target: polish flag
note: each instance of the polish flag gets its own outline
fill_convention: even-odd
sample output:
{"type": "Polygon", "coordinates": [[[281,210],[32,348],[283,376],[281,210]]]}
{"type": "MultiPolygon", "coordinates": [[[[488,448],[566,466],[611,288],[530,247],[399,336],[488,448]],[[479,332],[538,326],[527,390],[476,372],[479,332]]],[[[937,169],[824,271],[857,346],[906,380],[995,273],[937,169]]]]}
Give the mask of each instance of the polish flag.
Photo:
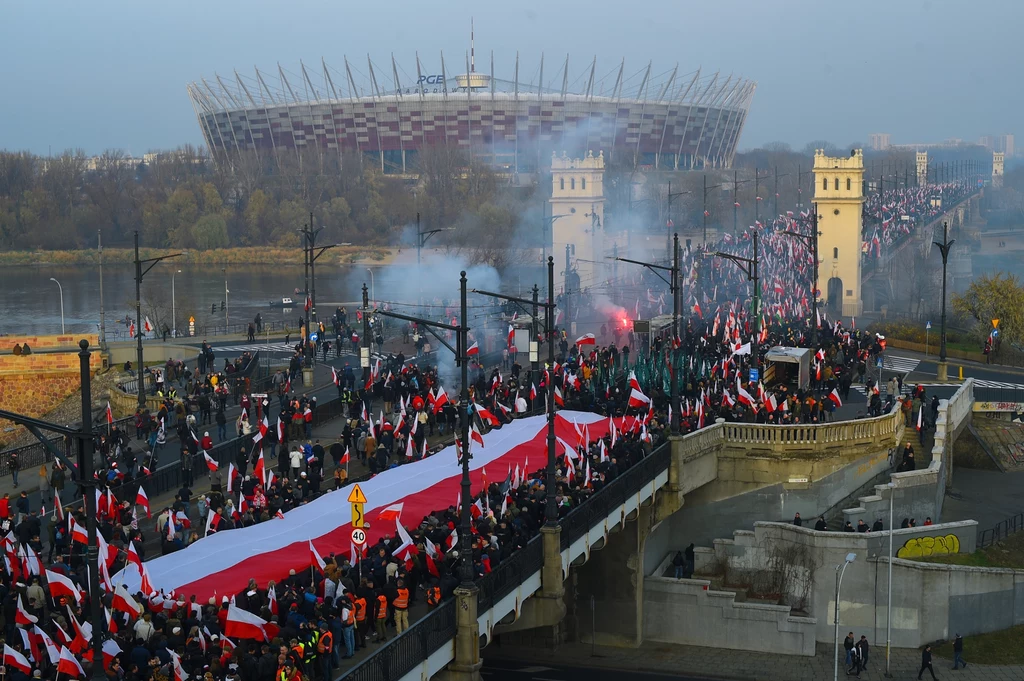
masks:
{"type": "Polygon", "coordinates": [[[38,622],[38,618],[30,614],[25,610],[21,595],[19,594],[16,607],[15,620],[16,624],[24,625],[35,624],[38,622]]]}
{"type": "Polygon", "coordinates": [[[629,398],[628,406],[631,408],[637,408],[650,405],[651,401],[643,392],[634,387],[631,391],[629,398]]]}
{"type": "Polygon", "coordinates": [[[137,493],[135,504],[145,507],[147,519],[151,518],[150,504],[149,503],[148,497],[144,489],[140,486],[137,493]]]}
{"type": "Polygon", "coordinates": [[[475,410],[482,420],[489,422],[492,426],[496,426],[500,425],[500,422],[494,414],[485,408],[475,403],[474,404],[475,410]]]}
{"type": "Polygon", "coordinates": [[[54,511],[58,519],[62,524],[65,519],[65,516],[63,508],[61,504],[58,491],[54,489],[54,511]]]}
{"type": "Polygon", "coordinates": [[[332,365],[331,369],[332,373],[332,383],[337,386],[340,385],[340,379],[334,367],[332,365]]]}
{"type": "Polygon", "coordinates": [[[28,676],[31,676],[33,670],[31,665],[25,657],[5,643],[4,648],[2,661],[4,666],[11,666],[21,671],[28,676]]]}
{"type": "Polygon", "coordinates": [[[279,416],[277,423],[277,429],[278,441],[281,442],[284,440],[284,425],[279,416]]]}
{"type": "Polygon", "coordinates": [[[56,598],[63,595],[70,596],[80,603],[82,596],[79,590],[71,580],[60,573],[51,571],[47,569],[45,575],[49,588],[51,598],[56,598]]]}
{"type": "Polygon", "coordinates": [[[123,652],[114,639],[108,639],[103,642],[102,647],[104,669],[108,669],[116,656],[122,654],[123,652]]]}
{"type": "Polygon", "coordinates": [[[418,551],[411,537],[401,523],[396,521],[396,533],[403,543],[391,554],[405,561],[407,569],[411,570],[413,565],[412,557],[418,555],[418,551]]]}
{"type": "Polygon", "coordinates": [[[268,607],[272,614],[277,615],[279,611],[278,602],[276,594],[276,589],[273,585],[268,588],[267,599],[268,597],[268,607]]]}
{"type": "Polygon", "coordinates": [[[234,463],[229,461],[228,474],[227,488],[227,492],[230,494],[234,492],[234,481],[239,475],[234,463]]]}
{"type": "Polygon", "coordinates": [[[590,345],[596,345],[596,339],[594,333],[588,333],[576,339],[575,343],[577,346],[590,345]]]}
{"type": "Polygon", "coordinates": [[[145,319],[143,328],[144,332],[148,333],[153,331],[154,328],[147,315],[145,319]]]}
{"type": "Polygon", "coordinates": [[[219,463],[211,457],[208,452],[204,451],[204,457],[208,468],[211,472],[219,469],[219,463]]]}
{"type": "Polygon", "coordinates": [[[51,663],[55,665],[59,659],[59,650],[52,639],[36,624],[33,629],[35,635],[43,644],[51,663]]]}
{"type": "Polygon", "coordinates": [[[378,513],[377,520],[391,520],[398,521],[400,517],[405,503],[399,503],[388,506],[378,513]]]}
{"type": "Polygon", "coordinates": [[[481,433],[477,428],[475,424],[473,424],[470,430],[471,441],[476,441],[482,447],[484,447],[484,441],[481,433]]]}
{"type": "Polygon", "coordinates": [[[535,399],[536,401],[537,393],[536,385],[532,382],[529,393],[529,397],[532,403],[535,399]]]}
{"type": "MultiPolygon", "coordinates": [[[[60,651],[58,662],[56,667],[57,673],[62,673],[76,679],[85,679],[85,674],[84,670],[72,653],[66,647],[62,647],[60,651]]],[[[6,659],[6,645],[5,647],[5,661],[6,659]]]]}
{"type": "Polygon", "coordinates": [[[134,564],[141,570],[142,568],[142,562],[138,553],[134,546],[133,541],[130,541],[126,551],[126,562],[134,564]]]}
{"type": "Polygon", "coordinates": [[[472,356],[479,355],[479,349],[478,342],[475,342],[467,349],[466,354],[468,356],[472,356]]]}
{"type": "Polygon", "coordinates": [[[554,388],[554,400],[556,405],[564,407],[564,400],[561,392],[557,384],[554,388]]]}
{"type": "Polygon", "coordinates": [[[511,348],[514,346],[514,328],[510,323],[507,336],[507,346],[511,348]]]}
{"type": "Polygon", "coordinates": [[[447,402],[448,404],[448,397],[442,385],[438,390],[438,391],[433,401],[433,411],[436,415],[447,402]]]}
{"type": "Polygon", "coordinates": [[[842,406],[842,402],[839,393],[835,387],[827,397],[834,403],[837,408],[842,406]]]}
{"type": "Polygon", "coordinates": [[[123,612],[134,618],[139,616],[142,611],[142,606],[134,600],[123,584],[119,584],[114,590],[111,605],[111,609],[123,612]]]}
{"type": "Polygon", "coordinates": [[[225,623],[223,632],[225,636],[230,636],[235,638],[264,640],[269,641],[276,636],[279,631],[279,627],[233,605],[229,604],[227,617],[225,623]]]}
{"type": "Polygon", "coordinates": [[[311,566],[315,566],[322,575],[324,572],[326,567],[326,563],[317,551],[310,539],[309,543],[309,547],[311,555],[311,566]]]}
{"type": "Polygon", "coordinates": [[[113,418],[111,406],[108,400],[106,408],[106,420],[109,425],[113,423],[113,418]]]}
{"type": "Polygon", "coordinates": [[[737,382],[736,386],[737,390],[737,398],[740,402],[749,407],[754,407],[754,400],[750,394],[745,390],[737,377],[737,382]]]}
{"type": "Polygon", "coordinates": [[[139,569],[141,577],[140,592],[147,594],[153,594],[155,591],[150,580],[148,570],[145,565],[140,565],[139,569]]]}
{"type": "Polygon", "coordinates": [[[253,473],[256,478],[261,484],[265,484],[265,480],[266,470],[263,452],[261,450],[253,470],[253,473]]]}
{"type": "Polygon", "coordinates": [[[347,465],[350,461],[350,455],[349,448],[347,447],[339,463],[347,465]]]}

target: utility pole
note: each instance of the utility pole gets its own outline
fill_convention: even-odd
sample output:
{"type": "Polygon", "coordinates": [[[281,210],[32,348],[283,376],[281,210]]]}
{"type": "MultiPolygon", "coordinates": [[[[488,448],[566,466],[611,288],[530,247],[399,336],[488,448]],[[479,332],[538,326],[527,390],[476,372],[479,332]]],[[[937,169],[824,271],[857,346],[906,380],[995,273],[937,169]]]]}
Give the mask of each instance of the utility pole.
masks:
{"type": "Polygon", "coordinates": [[[571,244],[566,244],[565,251],[564,293],[566,322],[566,328],[571,329],[572,317],[572,308],[570,295],[571,287],[571,274],[570,253],[572,246],[571,244]]]}
{"type": "Polygon", "coordinates": [[[145,409],[145,384],[143,371],[144,367],[144,361],[142,339],[141,290],[141,284],[144,276],[160,261],[181,256],[181,253],[173,254],[144,260],[140,259],[139,250],[139,234],[137,229],[134,233],[134,253],[136,304],[136,321],[137,365],[136,369],[138,378],[137,385],[138,407],[145,409]],[[148,265],[144,270],[142,265],[148,265]]]}
{"type": "MultiPolygon", "coordinates": [[[[363,372],[362,380],[364,393],[368,392],[367,385],[369,382],[371,373],[370,364],[370,330],[369,293],[365,282],[362,287],[362,294],[363,312],[362,310],[363,334],[361,339],[360,356],[360,361],[363,372]]],[[[364,395],[364,404],[365,402],[365,393],[364,395]]]]}
{"type": "MultiPolygon", "coordinates": [[[[554,277],[553,257],[548,257],[548,287],[549,291],[547,311],[548,363],[547,369],[548,373],[545,387],[547,415],[547,462],[545,474],[545,490],[556,490],[555,467],[555,448],[556,438],[555,434],[554,373],[554,338],[555,316],[554,277]]],[[[560,532],[557,516],[557,508],[555,494],[547,493],[545,501],[545,524],[549,532],[560,532]]]]}
{"type": "Polygon", "coordinates": [[[733,236],[735,237],[738,233],[738,210],[739,206],[738,197],[738,171],[734,169],[734,183],[733,187],[734,209],[734,223],[733,236]]]}
{"type": "Polygon", "coordinates": [[[102,236],[102,230],[97,230],[98,234],[99,277],[100,314],[99,331],[99,341],[101,350],[106,347],[105,324],[104,298],[103,289],[103,259],[102,236]]]}
{"type": "Polygon", "coordinates": [[[311,252],[309,246],[309,240],[308,236],[312,229],[312,222],[313,214],[310,212],[310,223],[301,230],[303,237],[304,265],[304,299],[303,303],[304,311],[304,330],[302,335],[303,353],[303,366],[306,367],[310,366],[312,362],[310,355],[309,343],[310,329],[310,310],[311,306],[310,297],[310,258],[311,252]]]}
{"type": "Polygon", "coordinates": [[[539,378],[539,349],[537,339],[537,323],[539,287],[535,284],[532,291],[532,299],[533,303],[532,307],[531,324],[531,338],[529,346],[529,350],[531,365],[531,378],[535,383],[539,378]]]}
{"type": "Polygon", "coordinates": [[[672,285],[673,313],[673,336],[669,350],[670,372],[670,402],[673,411],[670,426],[671,434],[678,434],[680,413],[679,394],[678,360],[680,311],[680,288],[679,241],[678,232],[673,235],[672,285]]]}
{"type": "Polygon", "coordinates": [[[759,257],[759,239],[757,229],[752,232],[753,246],[753,257],[749,258],[724,252],[704,252],[704,257],[719,257],[733,261],[754,285],[753,298],[753,308],[755,337],[751,342],[752,368],[757,370],[760,379],[760,356],[757,338],[760,334],[760,293],[758,263],[759,257]]]}
{"type": "MultiPolygon", "coordinates": [[[[89,567],[90,619],[93,629],[92,644],[94,661],[103,659],[103,638],[102,634],[103,618],[100,592],[98,561],[96,482],[94,475],[92,419],[90,352],[88,341],[84,339],[79,342],[80,371],[82,391],[81,412],[82,423],[79,441],[79,468],[80,476],[77,482],[84,494],[88,536],[87,563],[89,567]]],[[[93,678],[104,679],[104,674],[101,665],[93,663],[93,678]]],[[[142,385],[141,363],[138,382],[142,385]]]]}
{"type": "Polygon", "coordinates": [[[956,240],[948,240],[948,222],[943,221],[943,243],[933,242],[939,249],[942,259],[942,283],[940,344],[939,361],[937,367],[937,380],[942,381],[948,380],[948,365],[946,351],[946,307],[947,285],[947,265],[949,252],[956,240]]]}
{"type": "Polygon", "coordinates": [[[762,199],[759,192],[759,173],[758,168],[755,167],[755,179],[754,177],[755,185],[755,224],[759,224],[759,205],[762,199]]]}

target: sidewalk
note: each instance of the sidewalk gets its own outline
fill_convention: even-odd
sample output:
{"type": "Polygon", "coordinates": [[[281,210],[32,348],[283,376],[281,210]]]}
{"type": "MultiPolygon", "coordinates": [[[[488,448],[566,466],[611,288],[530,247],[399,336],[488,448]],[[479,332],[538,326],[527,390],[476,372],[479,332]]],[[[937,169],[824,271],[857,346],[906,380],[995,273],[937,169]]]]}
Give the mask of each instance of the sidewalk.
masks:
{"type": "MultiPolygon", "coordinates": [[[[542,663],[581,668],[597,668],[621,670],[625,672],[659,672],[720,679],[736,679],[760,681],[822,681],[833,678],[833,647],[819,642],[815,657],[790,656],[778,654],[645,642],[638,648],[616,648],[600,645],[593,654],[590,644],[564,643],[553,650],[494,645],[481,650],[483,657],[535,664],[542,663]]],[[[1024,678],[1024,666],[990,666],[975,664],[970,657],[970,639],[965,644],[967,668],[952,672],[952,660],[934,657],[933,666],[936,677],[966,681],[1019,681],[1024,678]]],[[[893,648],[891,656],[892,678],[898,680],[916,679],[921,659],[921,650],[893,648]]],[[[884,679],[885,643],[872,642],[867,671],[862,672],[861,678],[884,679]]],[[[844,659],[839,659],[839,678],[846,678],[844,659]]],[[[931,679],[926,670],[923,678],[931,679]]]]}

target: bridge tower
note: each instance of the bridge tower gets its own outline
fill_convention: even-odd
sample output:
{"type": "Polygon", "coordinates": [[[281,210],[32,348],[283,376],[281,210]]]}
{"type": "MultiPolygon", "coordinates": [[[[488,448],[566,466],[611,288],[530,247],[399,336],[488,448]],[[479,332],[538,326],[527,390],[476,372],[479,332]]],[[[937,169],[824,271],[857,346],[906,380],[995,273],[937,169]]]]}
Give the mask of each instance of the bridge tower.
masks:
{"type": "Polygon", "coordinates": [[[550,227],[552,253],[559,263],[561,253],[568,244],[575,254],[574,263],[578,281],[577,287],[588,288],[598,283],[603,268],[595,263],[604,261],[604,210],[603,177],[605,166],[603,151],[595,157],[591,150],[585,158],[568,158],[564,151],[561,158],[552,153],[551,166],[552,184],[550,227]]]}
{"type": "Polygon", "coordinates": [[[916,154],[916,164],[917,186],[924,186],[928,184],[928,155],[927,151],[918,151],[916,154]]]}
{"type": "Polygon", "coordinates": [[[817,287],[825,296],[826,305],[833,315],[852,317],[860,315],[863,309],[861,293],[861,262],[864,160],[862,150],[856,149],[847,157],[829,157],[821,150],[816,150],[813,168],[815,180],[815,200],[819,217],[819,237],[818,250],[820,259],[817,287]]]}
{"type": "Polygon", "coordinates": [[[991,183],[993,187],[1002,187],[1003,182],[1004,164],[1004,152],[993,152],[993,163],[991,183]]]}

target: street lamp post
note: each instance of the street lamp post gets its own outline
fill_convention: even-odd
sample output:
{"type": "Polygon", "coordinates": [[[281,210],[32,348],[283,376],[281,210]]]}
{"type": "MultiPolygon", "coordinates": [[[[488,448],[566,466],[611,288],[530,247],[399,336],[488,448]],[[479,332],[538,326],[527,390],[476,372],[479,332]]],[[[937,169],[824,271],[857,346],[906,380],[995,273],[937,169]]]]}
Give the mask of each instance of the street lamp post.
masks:
{"type": "MultiPolygon", "coordinates": [[[[671,345],[674,346],[679,336],[679,321],[680,311],[679,288],[679,255],[678,234],[674,234],[674,253],[671,267],[624,258],[611,258],[614,260],[639,265],[647,268],[669,285],[673,301],[673,336],[671,345]],[[671,279],[666,279],[658,271],[668,271],[671,279]]],[[[672,420],[670,426],[672,434],[678,434],[680,410],[679,406],[678,383],[678,373],[675,369],[674,357],[676,348],[672,347],[669,355],[672,366],[670,373],[670,402],[672,409],[672,420]]]]}
{"type": "Polygon", "coordinates": [[[375,306],[376,302],[375,295],[374,274],[371,268],[366,268],[366,269],[370,276],[371,282],[370,294],[371,300],[375,306]]]}
{"type": "Polygon", "coordinates": [[[759,343],[757,339],[760,335],[760,297],[759,274],[759,237],[756,229],[752,232],[753,248],[753,257],[749,258],[722,252],[704,252],[704,257],[719,257],[733,261],[754,285],[753,299],[754,337],[751,343],[752,367],[758,370],[759,379],[760,360],[759,343]]]}
{"type": "Polygon", "coordinates": [[[229,294],[228,281],[226,275],[226,267],[222,267],[222,273],[224,277],[224,289],[225,295],[224,299],[225,319],[225,335],[227,335],[229,331],[229,294]]]}
{"type": "Polygon", "coordinates": [[[101,349],[106,348],[105,323],[104,296],[103,293],[103,260],[102,237],[102,231],[97,229],[98,235],[99,274],[100,317],[99,330],[99,340],[101,349]]]}
{"type": "Polygon", "coordinates": [[[939,361],[937,367],[937,379],[943,382],[948,380],[948,365],[946,351],[946,310],[947,288],[947,265],[949,252],[955,241],[948,238],[948,222],[943,221],[943,243],[932,242],[939,248],[942,260],[942,283],[940,343],[939,361]]]}
{"type": "Polygon", "coordinates": [[[703,236],[702,241],[705,248],[707,244],[707,221],[709,214],[707,204],[709,191],[724,186],[721,184],[713,185],[709,187],[707,183],[706,173],[703,177],[703,228],[702,226],[703,236]]]}
{"type": "Polygon", "coordinates": [[[812,214],[811,219],[812,233],[808,235],[792,231],[781,231],[784,234],[800,238],[807,241],[812,250],[813,268],[811,285],[812,301],[812,321],[811,342],[813,347],[817,349],[818,339],[817,308],[818,302],[818,269],[819,265],[818,250],[818,238],[821,234],[818,229],[818,222],[817,203],[812,203],[812,214]]]}
{"type": "Polygon", "coordinates": [[[58,285],[60,297],[61,321],[62,335],[66,334],[65,333],[64,307],[62,286],[59,281],[55,278],[51,277],[50,280],[54,282],[58,285]]]}
{"type": "Polygon", "coordinates": [[[847,554],[844,563],[836,566],[836,584],[835,599],[834,622],[834,681],[838,681],[839,638],[840,606],[841,585],[846,568],[856,560],[856,554],[851,552],[847,554]]]}
{"type": "Polygon", "coordinates": [[[891,639],[892,609],[892,563],[894,555],[893,550],[894,518],[894,509],[895,483],[890,481],[886,486],[889,491],[890,500],[889,509],[889,536],[888,567],[887,600],[886,645],[886,656],[885,677],[891,678],[890,667],[891,639]]]}
{"type": "Polygon", "coordinates": [[[175,275],[182,272],[180,269],[172,272],[172,337],[177,337],[176,324],[176,309],[175,286],[175,275]]]}
{"type": "Polygon", "coordinates": [[[556,214],[556,215],[545,216],[544,232],[542,250],[544,258],[548,255],[548,249],[550,248],[553,254],[554,243],[553,240],[553,224],[558,219],[569,216],[569,214],[556,214]]]}
{"type": "MultiPolygon", "coordinates": [[[[139,256],[139,234],[137,229],[134,233],[134,253],[136,301],[136,321],[137,363],[136,370],[138,375],[137,390],[138,404],[140,408],[145,408],[145,384],[143,371],[144,365],[142,338],[141,293],[141,285],[143,278],[155,265],[164,260],[181,256],[182,252],[143,260],[139,256]],[[145,270],[142,265],[146,265],[145,270]]],[[[227,285],[225,279],[225,292],[227,292],[227,285]]],[[[225,311],[227,309],[225,297],[225,311]]],[[[87,493],[87,502],[89,497],[87,493]]]]}
{"type": "MultiPolygon", "coordinates": [[[[672,219],[672,203],[675,198],[680,196],[692,194],[692,191],[672,192],[672,184],[670,180],[668,183],[666,224],[667,230],[667,245],[668,259],[671,263],[673,257],[671,253],[672,245],[672,238],[674,223],[672,219]]],[[[676,234],[676,243],[678,242],[678,238],[676,234]]]]}

